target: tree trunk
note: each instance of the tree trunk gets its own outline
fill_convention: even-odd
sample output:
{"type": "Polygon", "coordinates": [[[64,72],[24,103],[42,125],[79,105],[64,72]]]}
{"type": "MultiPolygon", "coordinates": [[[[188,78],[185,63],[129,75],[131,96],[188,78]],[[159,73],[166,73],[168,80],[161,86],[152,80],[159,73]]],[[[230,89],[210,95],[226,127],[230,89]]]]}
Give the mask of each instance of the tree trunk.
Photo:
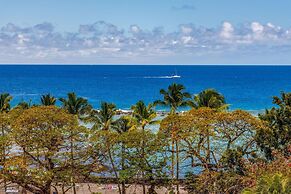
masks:
{"type": "Polygon", "coordinates": [[[171,163],[171,186],[170,191],[173,191],[173,187],[174,175],[174,151],[175,153],[174,140],[172,136],[172,143],[171,148],[172,148],[171,163]]]}
{"type": "Polygon", "coordinates": [[[148,194],[156,194],[155,187],[154,183],[153,185],[152,183],[148,191],[148,194]]]}
{"type": "Polygon", "coordinates": [[[63,187],[65,187],[63,182],[61,189],[62,189],[62,194],[65,194],[65,188],[63,187]]]}
{"type": "Polygon", "coordinates": [[[177,139],[176,141],[176,186],[177,194],[179,194],[179,147],[177,139]]]}
{"type": "MultiPolygon", "coordinates": [[[[146,194],[145,179],[145,174],[143,173],[145,173],[143,169],[142,172],[142,182],[143,194],[146,194]]],[[[142,141],[142,159],[144,162],[145,158],[145,149],[144,151],[145,143],[143,139],[142,141]]],[[[144,137],[145,128],[143,125],[142,128],[143,135],[144,137]]],[[[143,165],[142,169],[144,167],[144,163],[143,165]]]]}
{"type": "Polygon", "coordinates": [[[74,171],[75,170],[74,167],[74,150],[73,145],[74,147],[73,143],[73,139],[72,134],[71,132],[71,141],[70,139],[71,143],[70,141],[71,151],[71,179],[73,190],[73,194],[76,194],[75,180],[74,171]]]}
{"type": "Polygon", "coordinates": [[[54,189],[55,194],[58,194],[59,193],[57,188],[55,187],[57,186],[52,185],[52,186],[54,189]]]}
{"type": "Polygon", "coordinates": [[[119,194],[123,194],[122,193],[119,180],[118,174],[115,167],[113,159],[111,153],[110,144],[109,146],[107,142],[107,150],[111,164],[116,178],[117,180],[118,186],[119,194]]]}
{"type": "Polygon", "coordinates": [[[76,188],[75,181],[73,181],[73,193],[76,194],[76,188]]]}
{"type": "Polygon", "coordinates": [[[142,182],[143,182],[142,186],[143,190],[143,194],[146,194],[146,188],[144,183],[144,179],[142,182]]]}
{"type": "Polygon", "coordinates": [[[50,182],[52,181],[48,182],[45,184],[45,188],[43,190],[43,194],[51,194],[51,186],[52,182],[50,182]]]}
{"type": "MultiPolygon", "coordinates": [[[[1,162],[3,163],[3,169],[5,169],[5,165],[6,155],[5,156],[6,152],[5,147],[4,145],[2,149],[3,149],[3,150],[1,154],[2,154],[1,162]]],[[[5,176],[3,177],[4,181],[3,179],[4,189],[5,193],[7,189],[7,184],[5,176]]],[[[2,136],[4,139],[5,134],[4,127],[3,126],[1,127],[2,131],[2,136]]]]}
{"type": "Polygon", "coordinates": [[[122,185],[122,194],[126,194],[126,190],[125,183],[123,180],[121,187],[122,185]]]}
{"type": "Polygon", "coordinates": [[[50,189],[46,189],[42,191],[42,194],[51,194],[51,190],[50,189]]]}
{"type": "Polygon", "coordinates": [[[207,131],[207,165],[210,164],[210,139],[209,128],[207,131]]]}
{"type": "Polygon", "coordinates": [[[148,191],[148,194],[156,194],[155,187],[154,177],[153,176],[152,177],[153,173],[151,169],[149,173],[150,173],[149,181],[150,179],[150,187],[148,191]]]}
{"type": "MultiPolygon", "coordinates": [[[[125,159],[124,158],[125,148],[123,144],[122,143],[121,152],[121,166],[122,170],[125,170],[125,160],[124,162],[125,159]]],[[[123,180],[121,184],[122,188],[122,194],[126,194],[125,180],[123,180]]]]}

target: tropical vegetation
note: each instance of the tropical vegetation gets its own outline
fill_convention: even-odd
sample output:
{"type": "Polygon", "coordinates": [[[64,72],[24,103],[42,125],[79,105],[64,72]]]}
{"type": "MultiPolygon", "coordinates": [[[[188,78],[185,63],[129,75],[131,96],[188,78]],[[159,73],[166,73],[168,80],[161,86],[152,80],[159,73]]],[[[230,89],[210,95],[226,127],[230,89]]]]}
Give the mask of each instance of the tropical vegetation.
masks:
{"type": "Polygon", "coordinates": [[[10,184],[18,185],[23,191],[37,194],[62,193],[78,193],[77,184],[82,183],[89,183],[100,184],[111,183],[117,185],[117,193],[124,194],[129,193],[128,188],[134,185],[140,187],[139,193],[157,194],[159,188],[167,188],[167,193],[195,193],[199,194],[210,193],[245,193],[279,193],[286,194],[291,192],[291,172],[290,168],[291,136],[291,92],[282,92],[280,97],[273,97],[274,107],[257,116],[242,110],[230,110],[225,98],[222,94],[213,89],[207,89],[195,95],[191,95],[182,84],[172,84],[166,89],[160,89],[161,99],[151,103],[146,103],[141,100],[132,106],[130,113],[121,113],[113,102],[101,102],[99,109],[93,109],[88,100],[73,93],[68,93],[67,98],[57,98],[49,94],[41,95],[39,105],[23,101],[14,106],[11,105],[12,97],[7,93],[0,94],[0,184],[5,190],[10,184]],[[155,110],[158,105],[167,108],[169,112],[161,114],[155,110]]]}

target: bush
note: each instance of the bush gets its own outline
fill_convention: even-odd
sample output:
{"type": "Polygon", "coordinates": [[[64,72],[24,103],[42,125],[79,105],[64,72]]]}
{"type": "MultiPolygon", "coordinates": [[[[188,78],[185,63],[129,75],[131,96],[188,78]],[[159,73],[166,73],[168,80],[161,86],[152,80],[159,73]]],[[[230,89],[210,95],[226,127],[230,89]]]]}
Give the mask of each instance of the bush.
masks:
{"type": "Polygon", "coordinates": [[[265,175],[259,178],[255,187],[251,188],[248,188],[243,191],[243,194],[257,194],[255,193],[262,194],[260,193],[269,194],[290,194],[291,192],[291,180],[290,176],[285,176],[280,173],[277,173],[273,175],[265,175]]]}
{"type": "Polygon", "coordinates": [[[207,193],[230,193],[234,194],[239,193],[246,187],[248,183],[244,179],[244,177],[235,173],[229,172],[216,172],[212,171],[214,172],[205,172],[199,175],[188,174],[186,177],[186,183],[185,189],[190,193],[196,194],[207,193]]]}

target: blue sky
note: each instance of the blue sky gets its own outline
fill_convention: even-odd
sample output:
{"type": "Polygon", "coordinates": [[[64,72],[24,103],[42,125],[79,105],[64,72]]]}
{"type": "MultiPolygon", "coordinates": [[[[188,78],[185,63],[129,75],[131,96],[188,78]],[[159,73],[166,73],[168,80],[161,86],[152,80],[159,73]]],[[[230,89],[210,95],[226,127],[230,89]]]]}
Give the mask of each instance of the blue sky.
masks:
{"type": "Polygon", "coordinates": [[[170,63],[179,64],[198,64],[243,63],[268,64],[277,63],[282,64],[291,63],[291,24],[291,0],[285,0],[186,0],[0,0],[0,63],[53,63],[126,64],[166,64],[170,63]]]}

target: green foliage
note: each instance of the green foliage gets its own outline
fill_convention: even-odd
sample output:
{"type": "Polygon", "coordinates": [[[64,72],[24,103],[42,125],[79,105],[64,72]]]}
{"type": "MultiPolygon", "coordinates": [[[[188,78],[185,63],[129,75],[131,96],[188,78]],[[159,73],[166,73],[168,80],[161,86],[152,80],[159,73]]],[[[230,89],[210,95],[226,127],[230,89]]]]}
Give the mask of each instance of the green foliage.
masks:
{"type": "Polygon", "coordinates": [[[23,110],[38,106],[40,106],[38,104],[34,104],[33,105],[32,100],[27,101],[29,102],[23,101],[19,102],[16,107],[13,108],[16,109],[14,108],[20,109],[24,109],[23,110]]]}
{"type": "Polygon", "coordinates": [[[208,108],[201,108],[199,109],[194,109],[181,115],[171,115],[162,120],[160,127],[160,133],[164,134],[168,137],[180,142],[180,148],[184,153],[181,154],[183,159],[190,159],[192,162],[192,167],[202,168],[206,170],[221,168],[221,166],[230,170],[238,171],[241,167],[242,157],[248,157],[249,153],[255,152],[254,145],[253,136],[257,128],[260,127],[260,121],[248,113],[243,111],[225,112],[221,112],[208,108]],[[173,134],[170,136],[167,134],[173,134]]]}
{"type": "Polygon", "coordinates": [[[89,104],[87,100],[81,97],[77,97],[75,93],[68,93],[68,97],[67,99],[63,98],[58,99],[62,102],[62,104],[64,109],[66,110],[71,114],[72,114],[76,115],[81,116],[84,114],[88,113],[91,109],[92,108],[90,104],[89,104]]]}
{"type": "Polygon", "coordinates": [[[112,103],[105,102],[101,102],[100,110],[94,110],[92,109],[89,114],[85,117],[83,119],[86,123],[90,123],[93,124],[92,129],[95,130],[110,130],[113,124],[113,118],[116,114],[116,105],[112,103]]]}
{"type": "MultiPolygon", "coordinates": [[[[71,142],[82,142],[80,134],[84,132],[82,127],[79,127],[77,119],[72,115],[59,108],[52,106],[40,106],[24,110],[15,118],[11,117],[12,121],[10,126],[11,130],[9,137],[14,146],[7,148],[10,155],[6,158],[4,167],[1,172],[5,177],[6,180],[16,183],[28,190],[34,193],[49,193],[52,182],[56,180],[70,182],[72,175],[70,170],[73,164],[67,162],[70,157],[71,152],[63,152],[67,149],[70,148],[71,142]],[[18,148],[16,153],[15,147],[18,148]]],[[[80,164],[75,159],[74,174],[80,174],[83,169],[80,164]]],[[[83,151],[75,149],[75,155],[80,152],[79,159],[83,152],[83,151]]]]}
{"type": "Polygon", "coordinates": [[[153,108],[153,104],[149,104],[147,107],[143,101],[138,101],[138,102],[130,108],[133,110],[133,114],[132,115],[135,120],[137,125],[141,125],[139,126],[143,129],[148,125],[156,124],[158,123],[155,119],[157,115],[153,108]]]}
{"type": "Polygon", "coordinates": [[[55,105],[56,101],[56,100],[57,99],[49,94],[45,94],[47,95],[42,95],[41,98],[41,104],[45,106],[48,106],[55,105]]]}
{"type": "Polygon", "coordinates": [[[31,103],[29,102],[30,103],[23,101],[19,103],[18,102],[17,108],[23,109],[27,109],[31,108],[31,103]]]}
{"type": "Polygon", "coordinates": [[[268,174],[261,177],[259,179],[256,186],[253,188],[245,189],[243,192],[243,194],[290,194],[291,192],[291,177],[285,176],[279,173],[278,173],[271,175],[272,174],[268,174]]]}
{"type": "Polygon", "coordinates": [[[10,109],[10,101],[12,100],[12,96],[11,96],[7,93],[2,93],[4,94],[0,94],[0,112],[8,112],[10,109]]]}
{"type": "Polygon", "coordinates": [[[224,110],[228,108],[228,105],[226,104],[224,96],[215,90],[213,89],[207,89],[194,96],[194,103],[193,103],[195,108],[207,107],[219,110],[224,110]]]}
{"type": "Polygon", "coordinates": [[[244,161],[243,156],[244,156],[243,152],[241,148],[239,148],[236,150],[228,149],[224,152],[220,161],[222,165],[222,166],[229,171],[233,172],[240,175],[244,175],[245,173],[244,161]]]}
{"type": "Polygon", "coordinates": [[[132,120],[132,118],[128,116],[121,116],[120,118],[115,121],[114,122],[113,131],[114,129],[117,133],[121,134],[125,133],[134,128],[134,126],[131,120],[132,120]]]}
{"type": "Polygon", "coordinates": [[[189,173],[186,176],[186,184],[185,188],[188,192],[189,193],[197,194],[206,193],[224,193],[239,194],[245,188],[246,184],[243,179],[243,177],[235,173],[225,172],[217,172],[213,171],[211,172],[203,172],[202,174],[196,175],[189,173]]]}
{"type": "Polygon", "coordinates": [[[190,103],[190,95],[185,90],[184,86],[179,84],[171,84],[167,90],[160,90],[164,100],[154,103],[171,107],[171,112],[160,122],[154,109],[154,104],[147,104],[140,100],[131,107],[132,113],[125,115],[118,115],[115,103],[102,102],[99,110],[94,110],[85,98],[78,97],[73,93],[69,93],[67,99],[61,98],[63,108],[49,105],[55,104],[56,99],[49,95],[43,95],[41,99],[43,106],[34,105],[23,103],[11,109],[10,104],[11,96],[3,93],[0,97],[0,179],[13,182],[34,193],[48,193],[53,183],[62,187],[70,186],[74,189],[76,181],[89,181],[96,182],[104,180],[99,178],[105,175],[106,181],[112,181],[118,184],[119,194],[125,194],[127,184],[138,184],[148,188],[148,193],[155,193],[155,187],[161,185],[172,189],[174,183],[178,189],[180,175],[186,168],[197,174],[187,174],[184,184],[185,189],[190,193],[239,193],[245,188],[250,188],[243,192],[262,193],[290,193],[290,118],[290,93],[283,93],[281,98],[275,97],[274,102],[277,106],[260,116],[261,120],[244,111],[218,111],[226,108],[224,97],[215,90],[206,90],[199,93],[190,103]],[[197,108],[184,112],[177,112],[178,107],[193,105],[194,101],[197,108]],[[272,161],[267,162],[261,155],[258,146],[272,161]],[[161,124],[158,131],[152,130],[157,124],[161,124]],[[272,175],[268,180],[267,175],[272,175]],[[279,157],[280,152],[284,155],[279,157]]]}
{"type": "Polygon", "coordinates": [[[163,100],[158,100],[153,104],[158,105],[166,106],[170,107],[170,113],[172,114],[176,112],[179,107],[188,106],[191,101],[189,100],[191,97],[191,96],[188,92],[184,92],[185,88],[183,85],[174,83],[172,85],[168,86],[168,89],[166,90],[162,89],[160,90],[160,94],[163,95],[163,100]]]}
{"type": "Polygon", "coordinates": [[[162,178],[166,176],[164,171],[166,167],[167,157],[165,157],[164,149],[165,143],[164,139],[159,138],[153,133],[149,131],[143,131],[136,129],[132,129],[125,133],[121,136],[119,138],[123,143],[126,149],[125,157],[128,167],[125,173],[129,173],[132,177],[136,176],[140,177],[144,173],[144,178],[150,181],[154,181],[159,178],[162,178]]]}
{"type": "Polygon", "coordinates": [[[265,154],[267,159],[273,159],[272,152],[274,150],[279,150],[287,156],[290,155],[291,130],[291,93],[282,93],[281,98],[277,97],[274,97],[273,102],[278,107],[273,107],[272,109],[268,110],[263,114],[259,115],[261,119],[266,122],[266,127],[262,128],[257,131],[255,138],[258,145],[265,154]]]}

